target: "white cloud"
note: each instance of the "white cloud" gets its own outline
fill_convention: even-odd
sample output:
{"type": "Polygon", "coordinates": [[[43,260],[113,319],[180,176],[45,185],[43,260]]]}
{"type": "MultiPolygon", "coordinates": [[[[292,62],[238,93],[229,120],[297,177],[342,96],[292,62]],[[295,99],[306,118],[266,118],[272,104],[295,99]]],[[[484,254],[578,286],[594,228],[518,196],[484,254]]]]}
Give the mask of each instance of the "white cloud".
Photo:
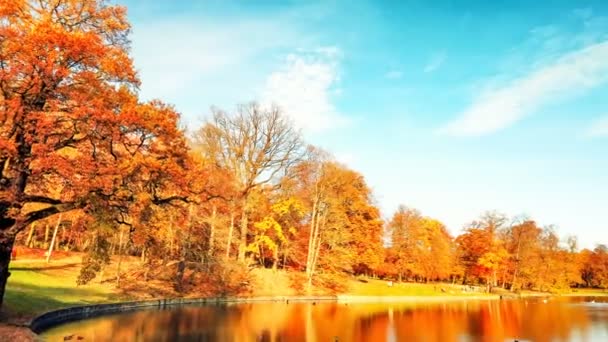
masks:
{"type": "Polygon", "coordinates": [[[211,22],[204,23],[199,20],[187,18],[177,18],[165,21],[136,23],[132,39],[134,59],[142,80],[142,92],[144,97],[164,97],[188,89],[193,82],[210,75],[218,75],[235,66],[239,66],[251,58],[269,49],[288,45],[296,35],[277,23],[266,20],[241,19],[223,23],[211,22]]]}
{"type": "Polygon", "coordinates": [[[589,128],[588,127],[587,135],[591,137],[604,137],[608,136],[608,115],[598,119],[591,124],[589,128]]]}
{"type": "Polygon", "coordinates": [[[457,119],[440,129],[441,133],[458,136],[485,135],[503,129],[515,123],[547,103],[557,100],[567,95],[572,95],[597,86],[608,81],[608,40],[565,54],[548,65],[538,67],[522,77],[517,78],[505,85],[485,90],[457,119]]]}
{"type": "Polygon", "coordinates": [[[441,67],[445,61],[447,57],[446,53],[444,52],[440,52],[433,54],[430,58],[423,70],[425,73],[429,73],[434,71],[441,67]]]}
{"type": "Polygon", "coordinates": [[[357,158],[355,154],[348,152],[344,152],[340,153],[336,153],[335,156],[336,160],[340,161],[339,162],[352,167],[352,166],[357,160],[357,158]]]}
{"type": "Polygon", "coordinates": [[[399,70],[389,70],[385,75],[386,78],[391,79],[399,79],[403,77],[403,72],[399,70]]]}
{"type": "Polygon", "coordinates": [[[300,50],[296,53],[288,55],[280,69],[269,75],[262,93],[262,103],[267,105],[273,103],[281,107],[287,115],[291,117],[297,126],[307,131],[320,131],[335,127],[346,122],[345,118],[338,112],[332,102],[332,95],[340,92],[340,88],[336,88],[339,80],[339,66],[342,54],[340,50],[334,47],[314,49],[310,51],[300,50]]]}

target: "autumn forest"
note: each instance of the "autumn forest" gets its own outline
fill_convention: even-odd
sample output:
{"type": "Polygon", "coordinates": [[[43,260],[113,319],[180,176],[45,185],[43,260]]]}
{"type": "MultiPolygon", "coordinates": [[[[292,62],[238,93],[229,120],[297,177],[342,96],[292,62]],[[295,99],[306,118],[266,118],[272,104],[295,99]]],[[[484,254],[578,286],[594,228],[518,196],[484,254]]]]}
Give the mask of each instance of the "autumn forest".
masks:
{"type": "Polygon", "coordinates": [[[248,102],[231,109],[212,108],[202,127],[182,127],[178,111],[160,100],[144,102],[138,98],[139,79],[129,52],[129,26],[125,8],[96,0],[35,1],[21,0],[0,0],[0,305],[8,281],[11,256],[19,247],[83,255],[78,284],[87,284],[103,273],[112,258],[136,259],[142,265],[140,273],[131,276],[153,280],[161,268],[170,273],[169,281],[177,293],[191,293],[203,284],[214,284],[217,295],[235,294],[247,287],[247,273],[252,267],[289,271],[304,290],[322,284],[335,289],[347,277],[363,276],[397,282],[444,283],[478,286],[489,292],[497,287],[512,291],[566,292],[578,288],[608,288],[608,248],[600,243],[594,250],[580,249],[574,236],[560,236],[553,226],[540,226],[530,217],[508,217],[497,211],[471,213],[471,222],[456,237],[439,221],[411,207],[401,206],[395,212],[382,214],[363,175],[339,162],[328,152],[307,143],[281,107],[248,102]]]}

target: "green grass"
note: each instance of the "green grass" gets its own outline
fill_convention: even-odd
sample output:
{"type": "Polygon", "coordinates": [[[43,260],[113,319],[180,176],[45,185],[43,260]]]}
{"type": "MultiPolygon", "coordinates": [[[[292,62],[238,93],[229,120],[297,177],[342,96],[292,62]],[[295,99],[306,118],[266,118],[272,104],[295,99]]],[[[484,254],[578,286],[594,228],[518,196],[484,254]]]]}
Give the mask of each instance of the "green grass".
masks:
{"type": "MultiPolygon", "coordinates": [[[[4,310],[14,317],[30,317],[51,310],[69,306],[104,303],[128,299],[126,294],[116,289],[113,283],[99,284],[97,280],[93,280],[90,284],[83,286],[77,286],[75,281],[80,269],[80,258],[70,256],[70,258],[55,260],[48,264],[42,260],[16,260],[11,263],[11,276],[8,283],[5,299],[4,310]]],[[[365,278],[351,279],[343,281],[344,287],[340,294],[354,296],[416,296],[420,297],[441,296],[478,296],[486,294],[479,292],[462,292],[460,286],[440,283],[393,283],[393,286],[388,286],[386,281],[365,278]]],[[[294,294],[294,290],[290,288],[288,283],[277,283],[276,279],[271,280],[263,278],[262,283],[271,282],[273,286],[264,287],[259,284],[261,290],[267,291],[262,295],[285,295],[294,294]]],[[[164,296],[157,294],[152,297],[164,296]]]]}
{"type": "Polygon", "coordinates": [[[80,266],[76,262],[58,261],[47,264],[43,261],[27,262],[17,260],[11,263],[11,275],[8,282],[5,296],[4,309],[12,315],[23,316],[30,316],[50,310],[69,306],[114,301],[118,299],[109,286],[97,284],[92,284],[84,286],[76,286],[75,280],[80,266]]]}

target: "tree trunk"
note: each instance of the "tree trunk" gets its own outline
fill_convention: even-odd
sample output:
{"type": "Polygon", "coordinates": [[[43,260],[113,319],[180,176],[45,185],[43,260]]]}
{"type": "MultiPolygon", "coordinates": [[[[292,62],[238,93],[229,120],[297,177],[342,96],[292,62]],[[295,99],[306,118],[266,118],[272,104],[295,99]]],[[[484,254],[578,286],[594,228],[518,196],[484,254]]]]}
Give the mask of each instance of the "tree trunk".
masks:
{"type": "Polygon", "coordinates": [[[230,256],[232,241],[234,226],[234,210],[235,209],[231,208],[230,217],[230,224],[229,228],[227,244],[226,249],[226,258],[229,258],[230,256]]]}
{"type": "Polygon", "coordinates": [[[308,287],[310,291],[312,284],[312,279],[314,275],[319,255],[321,245],[320,232],[320,221],[325,225],[325,216],[323,215],[322,217],[318,217],[315,223],[316,229],[315,227],[315,232],[313,240],[313,252],[310,265],[310,272],[307,272],[308,280],[308,287]]]}
{"type": "Polygon", "coordinates": [[[49,245],[48,239],[49,235],[49,225],[47,224],[45,224],[45,228],[44,243],[44,248],[47,249],[48,249],[49,245]]]}
{"type": "Polygon", "coordinates": [[[31,248],[32,240],[33,242],[33,236],[35,229],[36,224],[35,222],[31,224],[30,229],[25,245],[26,246],[31,248]]]}
{"type": "Polygon", "coordinates": [[[515,264],[515,268],[513,274],[512,283],[511,281],[510,291],[514,291],[515,285],[517,279],[517,275],[519,271],[520,263],[520,256],[521,242],[522,234],[521,229],[518,235],[518,237],[517,250],[515,259],[516,263],[515,264]]]}
{"type": "Polygon", "coordinates": [[[274,259],[272,268],[275,272],[277,269],[279,258],[279,247],[277,244],[277,246],[273,252],[273,257],[274,259]]]}
{"type": "Polygon", "coordinates": [[[317,201],[316,199],[314,200],[311,215],[310,229],[307,254],[306,268],[306,272],[308,278],[311,268],[311,263],[313,251],[314,250],[313,245],[314,238],[316,225],[315,225],[317,213],[317,201]]]}
{"type": "Polygon", "coordinates": [[[188,217],[188,224],[185,238],[182,244],[180,254],[180,258],[177,266],[176,277],[174,287],[178,293],[182,293],[184,289],[183,285],[184,281],[184,275],[186,264],[186,259],[189,251],[190,245],[190,231],[192,230],[193,212],[193,205],[192,202],[189,206],[188,217]]]}
{"type": "Polygon", "coordinates": [[[86,251],[90,243],[90,239],[88,237],[84,242],[84,243],[81,248],[82,251],[86,251]]]}
{"type": "Polygon", "coordinates": [[[214,251],[215,235],[215,227],[216,217],[217,211],[215,206],[213,206],[213,208],[210,227],[209,244],[209,248],[208,249],[207,254],[210,258],[212,256],[214,251]]]}
{"type": "MultiPolygon", "coordinates": [[[[65,240],[66,230],[65,226],[62,226],[61,229],[61,236],[60,240],[57,244],[58,247],[59,245],[62,240],[65,244],[65,240]]],[[[67,243],[64,247],[64,250],[67,251],[68,251],[68,247],[67,243]]],[[[57,246],[56,250],[58,248],[57,246]]]]}
{"type": "Polygon", "coordinates": [[[283,254],[283,258],[282,267],[284,269],[286,269],[286,262],[289,252],[290,248],[286,248],[283,254]]]}
{"type": "Polygon", "coordinates": [[[169,251],[169,258],[173,257],[174,242],[173,221],[173,215],[172,213],[170,217],[169,228],[169,247],[168,245],[169,251]]]}
{"type": "Polygon", "coordinates": [[[116,243],[115,242],[115,238],[113,238],[110,244],[110,253],[109,251],[110,256],[115,255],[116,255],[115,250],[116,243]]]}
{"type": "Polygon", "coordinates": [[[259,260],[262,267],[265,268],[265,262],[264,251],[263,244],[259,244],[258,247],[258,252],[260,256],[259,260]]]}
{"type": "MultiPolygon", "coordinates": [[[[187,241],[184,241],[181,246],[180,257],[177,267],[174,283],[174,288],[178,293],[182,293],[183,291],[184,274],[185,270],[186,262],[187,250],[188,246],[187,245],[187,241]]],[[[188,237],[185,238],[188,240],[188,237]]]]}
{"type": "Polygon", "coordinates": [[[245,253],[247,241],[248,225],[248,214],[246,210],[243,210],[241,221],[240,234],[240,240],[238,252],[238,260],[242,262],[246,261],[245,260],[245,253]]]}
{"type": "MultiPolygon", "coordinates": [[[[106,267],[107,266],[102,263],[101,268],[99,274],[99,284],[102,284],[103,282],[103,277],[105,273],[106,267]]],[[[93,248],[98,248],[97,240],[99,239],[99,233],[97,230],[93,238],[93,248]]],[[[112,255],[112,253],[111,252],[110,255],[110,259],[112,255]]]]}
{"type": "Polygon", "coordinates": [[[178,293],[182,293],[183,291],[183,279],[185,268],[185,260],[181,258],[177,265],[176,277],[175,281],[174,288],[178,293]]]}
{"type": "Polygon", "coordinates": [[[49,263],[51,258],[52,252],[55,244],[57,233],[61,223],[62,218],[62,214],[60,214],[56,225],[54,229],[54,230],[52,238],[47,254],[46,262],[49,263]]]}
{"type": "Polygon", "coordinates": [[[2,307],[5,291],[6,286],[9,276],[10,276],[9,267],[10,260],[15,238],[14,236],[5,236],[4,232],[0,231],[0,308],[2,307]]]}
{"type": "Polygon", "coordinates": [[[514,291],[516,282],[517,280],[517,274],[518,268],[516,268],[513,274],[512,283],[511,281],[510,291],[514,291]]]}
{"type": "Polygon", "coordinates": [[[146,259],[145,258],[146,247],[144,246],[142,249],[141,255],[140,258],[140,262],[141,264],[145,264],[146,259]]]}
{"type": "Polygon", "coordinates": [[[315,250],[314,257],[313,256],[311,271],[308,280],[308,286],[309,290],[311,289],[313,276],[316,269],[317,262],[321,245],[320,241],[319,240],[315,250]]]}
{"type": "Polygon", "coordinates": [[[117,273],[116,280],[116,287],[120,287],[121,269],[122,258],[123,252],[122,254],[123,238],[123,231],[122,227],[119,228],[120,232],[119,234],[118,253],[117,273]]]}

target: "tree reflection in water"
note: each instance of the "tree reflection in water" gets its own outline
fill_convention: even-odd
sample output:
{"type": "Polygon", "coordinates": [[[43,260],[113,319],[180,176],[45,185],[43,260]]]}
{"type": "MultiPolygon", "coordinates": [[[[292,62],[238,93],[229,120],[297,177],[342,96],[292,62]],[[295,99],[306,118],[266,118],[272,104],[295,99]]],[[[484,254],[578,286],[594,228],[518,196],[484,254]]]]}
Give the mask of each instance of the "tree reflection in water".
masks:
{"type": "Polygon", "coordinates": [[[323,303],[318,304],[273,302],[274,303],[232,304],[209,306],[192,306],[159,310],[151,310],[106,316],[67,324],[47,331],[42,336],[51,341],[63,341],[64,336],[75,334],[91,341],[339,341],[512,341],[516,339],[538,341],[597,341],[608,340],[608,303],[587,303],[580,299],[552,299],[546,303],[538,299],[521,300],[481,301],[464,301],[444,303],[357,304],[323,303]]]}

